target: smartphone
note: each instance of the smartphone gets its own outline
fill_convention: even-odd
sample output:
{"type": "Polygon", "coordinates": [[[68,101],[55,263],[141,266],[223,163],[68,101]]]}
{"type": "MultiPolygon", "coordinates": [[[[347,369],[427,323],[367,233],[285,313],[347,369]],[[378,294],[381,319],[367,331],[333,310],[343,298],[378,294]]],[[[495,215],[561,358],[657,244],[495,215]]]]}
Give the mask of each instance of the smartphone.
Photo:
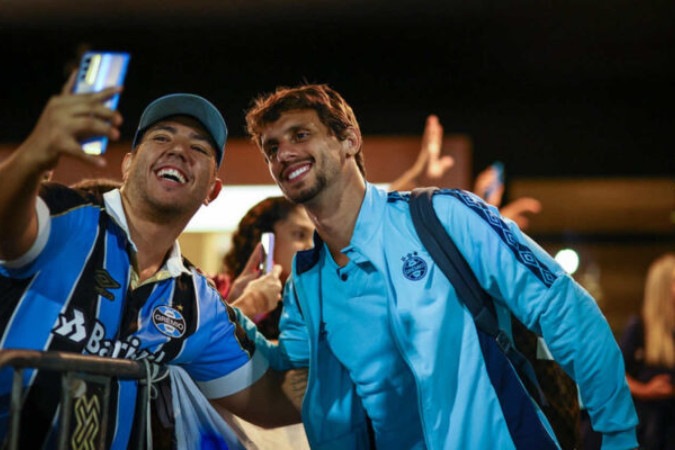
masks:
{"type": "MultiPolygon", "coordinates": [[[[122,86],[127,71],[130,55],[124,52],[103,52],[91,51],[84,54],[80,62],[73,91],[75,93],[86,93],[97,92],[109,87],[122,86]]],[[[108,142],[107,137],[95,137],[82,142],[83,151],[88,154],[100,155],[105,152],[108,142]]],[[[116,94],[106,102],[106,106],[111,109],[116,109],[119,101],[119,94],[116,94]]]]}
{"type": "Polygon", "coordinates": [[[487,187],[483,196],[484,199],[488,199],[494,192],[504,184],[504,167],[503,163],[499,161],[495,161],[491,166],[492,169],[496,171],[497,175],[492,183],[487,187]]]}
{"type": "Polygon", "coordinates": [[[275,240],[274,233],[270,232],[264,232],[261,236],[261,240],[263,255],[262,260],[260,265],[260,269],[263,274],[268,273],[272,270],[274,263],[273,257],[274,253],[274,248],[275,240]]]}

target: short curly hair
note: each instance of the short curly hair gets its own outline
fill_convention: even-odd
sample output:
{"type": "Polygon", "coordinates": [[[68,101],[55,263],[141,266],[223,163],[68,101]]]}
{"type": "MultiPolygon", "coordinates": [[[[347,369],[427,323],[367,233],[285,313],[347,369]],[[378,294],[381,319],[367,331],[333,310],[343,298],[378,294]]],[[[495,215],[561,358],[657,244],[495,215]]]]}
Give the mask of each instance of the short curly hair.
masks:
{"type": "MultiPolygon", "coordinates": [[[[293,88],[285,87],[278,87],[272,94],[264,94],[253,100],[252,105],[246,114],[247,131],[254,143],[262,150],[261,133],[265,126],[278,120],[283,112],[295,110],[315,110],[321,121],[339,140],[343,140],[347,137],[345,131],[349,128],[353,129],[360,137],[360,128],[352,108],[339,93],[325,84],[305,84],[293,88]]],[[[366,174],[363,151],[360,147],[354,159],[364,179],[366,174]]]]}

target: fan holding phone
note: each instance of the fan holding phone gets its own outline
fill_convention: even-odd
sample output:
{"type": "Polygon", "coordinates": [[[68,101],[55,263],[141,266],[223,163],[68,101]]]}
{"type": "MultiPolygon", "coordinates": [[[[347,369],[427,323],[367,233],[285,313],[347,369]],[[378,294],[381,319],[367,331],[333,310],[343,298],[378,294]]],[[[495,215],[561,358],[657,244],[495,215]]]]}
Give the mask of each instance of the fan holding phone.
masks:
{"type": "Polygon", "coordinates": [[[537,214],[541,211],[542,207],[541,202],[534,198],[526,196],[520,197],[503,204],[503,198],[505,189],[504,182],[504,165],[500,161],[496,161],[479,173],[476,178],[473,192],[482,197],[486,202],[499,208],[501,215],[514,221],[523,231],[529,227],[530,216],[537,214]]]}
{"type": "Polygon", "coordinates": [[[279,333],[278,322],[281,312],[281,305],[276,297],[272,298],[266,294],[266,287],[272,282],[271,275],[274,271],[274,266],[279,267],[278,281],[284,284],[290,272],[292,258],[297,251],[311,247],[314,227],[303,207],[293,204],[281,196],[266,198],[251,208],[240,221],[232,237],[232,245],[223,259],[223,271],[213,278],[221,294],[235,306],[239,307],[248,317],[256,320],[259,330],[269,339],[276,339],[279,333]],[[254,303],[249,300],[243,304],[239,300],[246,289],[250,293],[258,293],[258,301],[254,303]]]}
{"type": "MultiPolygon", "coordinates": [[[[122,90],[118,87],[105,88],[84,78],[93,91],[74,94],[75,71],[58,95],[51,96],[29,136],[0,165],[0,291],[4,293],[0,315],[0,351],[17,349],[68,353],[76,357],[106,357],[136,359],[171,367],[170,382],[181,380],[182,394],[171,396],[174,401],[197,399],[208,418],[176,414],[173,437],[190,441],[180,448],[199,448],[200,443],[226,444],[235,449],[215,419],[216,412],[205,407],[207,401],[266,428],[300,422],[299,413],[268,366],[264,353],[255,351],[239,324],[229,319],[237,313],[223,302],[206,276],[182,255],[177,240],[198,209],[216,199],[223,182],[217,177],[225,150],[227,124],[216,106],[204,97],[189,93],[168,93],[150,102],[142,111],[133,142],[121,163],[122,186],[110,190],[78,189],[44,180],[44,173],[54,168],[62,158],[76,158],[97,168],[106,163],[104,157],[87,154],[81,146],[91,138],[119,139],[122,115],[108,106],[122,90]],[[180,432],[189,424],[193,433],[180,432]],[[270,403],[253,404],[258,398],[270,403]]],[[[83,382],[76,400],[72,395],[60,396],[58,372],[38,370],[33,376],[19,377],[18,403],[11,399],[12,370],[0,370],[0,442],[17,443],[16,448],[51,448],[53,443],[77,441],[78,413],[86,403],[105,405],[87,412],[87,421],[101,425],[87,430],[85,440],[93,448],[126,449],[152,447],[144,422],[151,414],[151,402],[140,401],[140,380],[113,381],[111,392],[88,384],[95,376],[76,377],[83,382]],[[8,413],[18,404],[24,413],[16,415],[8,413]]],[[[105,58],[90,58],[86,71],[95,80],[107,64],[105,58]]],[[[275,266],[271,277],[277,276],[276,296],[280,296],[279,267],[275,266]]]]}

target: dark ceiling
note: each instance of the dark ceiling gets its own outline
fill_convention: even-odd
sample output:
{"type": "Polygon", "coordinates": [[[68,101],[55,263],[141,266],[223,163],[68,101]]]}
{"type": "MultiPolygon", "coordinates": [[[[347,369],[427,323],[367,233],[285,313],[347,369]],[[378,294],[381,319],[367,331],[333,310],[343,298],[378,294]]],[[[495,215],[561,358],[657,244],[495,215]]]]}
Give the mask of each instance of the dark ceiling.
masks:
{"type": "Polygon", "coordinates": [[[193,91],[212,99],[224,113],[233,135],[243,136],[243,113],[252,97],[280,85],[293,85],[304,81],[328,83],[340,91],[354,107],[364,134],[420,134],[426,114],[437,113],[448,132],[468,133],[473,139],[477,169],[499,158],[512,176],[674,176],[673,129],[675,123],[670,91],[675,78],[673,2],[601,1],[511,1],[507,2],[302,0],[85,1],[4,0],[0,16],[2,67],[1,141],[18,141],[27,135],[48,97],[60,89],[66,66],[73,61],[80,45],[130,51],[132,59],[120,108],[127,120],[122,134],[129,139],[143,106],[154,97],[174,91],[193,91]]]}

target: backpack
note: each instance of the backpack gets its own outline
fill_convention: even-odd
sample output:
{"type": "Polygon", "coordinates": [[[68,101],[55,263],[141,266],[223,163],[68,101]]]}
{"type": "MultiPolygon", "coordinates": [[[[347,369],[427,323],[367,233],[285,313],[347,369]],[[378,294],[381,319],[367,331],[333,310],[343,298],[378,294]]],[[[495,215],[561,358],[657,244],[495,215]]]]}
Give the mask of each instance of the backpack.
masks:
{"type": "Polygon", "coordinates": [[[567,450],[577,448],[579,440],[579,424],[580,412],[576,384],[554,360],[537,359],[537,346],[538,336],[528,329],[511,314],[513,341],[498,325],[493,299],[479,284],[473,272],[442,225],[433,208],[432,198],[439,188],[419,188],[412,191],[410,197],[410,211],[414,227],[422,243],[436,264],[440,268],[456,290],[458,297],[471,313],[477,329],[491,337],[504,354],[519,375],[530,396],[535,399],[550,423],[562,448],[567,450]]]}

